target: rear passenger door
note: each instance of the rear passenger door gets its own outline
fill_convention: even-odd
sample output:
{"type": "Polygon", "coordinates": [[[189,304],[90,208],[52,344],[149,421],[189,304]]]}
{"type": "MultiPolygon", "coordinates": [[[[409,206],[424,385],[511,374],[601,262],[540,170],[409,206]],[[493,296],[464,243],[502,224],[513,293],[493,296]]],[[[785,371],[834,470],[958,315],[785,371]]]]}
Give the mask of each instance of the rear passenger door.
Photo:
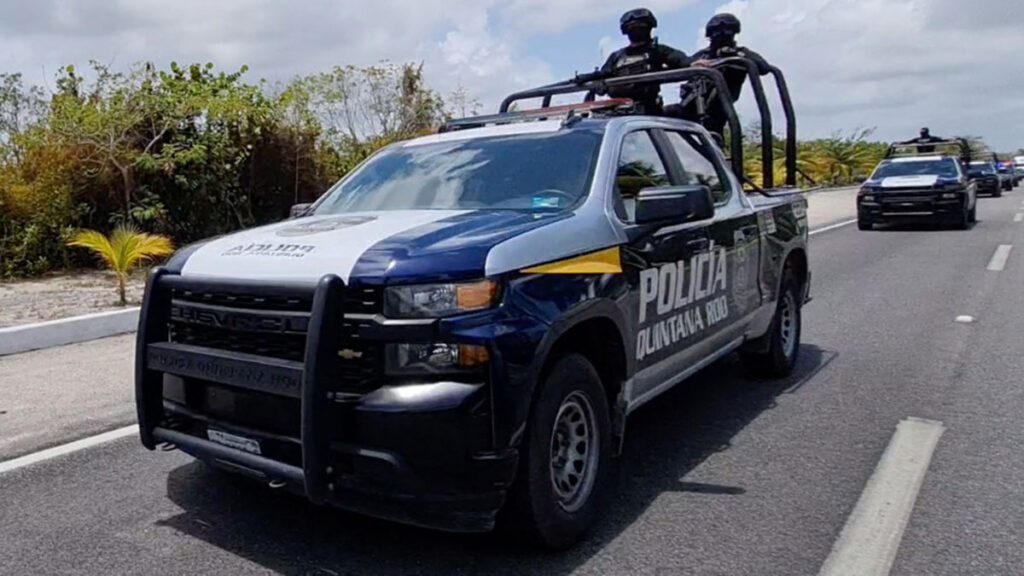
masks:
{"type": "Polygon", "coordinates": [[[669,223],[640,225],[635,222],[635,199],[642,188],[671,186],[678,184],[672,164],[672,152],[662,133],[651,130],[636,130],[626,134],[621,142],[613,198],[615,211],[629,239],[628,244],[622,247],[622,261],[629,287],[627,316],[633,322],[631,353],[635,354],[636,368],[631,401],[659,392],[658,387],[680,374],[694,363],[695,349],[708,327],[708,318],[702,303],[706,292],[713,289],[715,281],[715,265],[710,259],[707,222],[669,223]]]}
{"type": "Polygon", "coordinates": [[[681,185],[704,185],[710,189],[715,202],[715,215],[707,230],[710,242],[708,249],[718,272],[722,274],[716,290],[708,294],[704,303],[704,310],[711,320],[705,333],[700,354],[710,354],[743,335],[749,323],[749,319],[759,308],[761,301],[760,287],[758,282],[759,258],[759,227],[756,214],[737,197],[742,192],[733,186],[712,142],[700,133],[681,130],[666,130],[662,133],[673,151],[670,168],[681,185]]]}

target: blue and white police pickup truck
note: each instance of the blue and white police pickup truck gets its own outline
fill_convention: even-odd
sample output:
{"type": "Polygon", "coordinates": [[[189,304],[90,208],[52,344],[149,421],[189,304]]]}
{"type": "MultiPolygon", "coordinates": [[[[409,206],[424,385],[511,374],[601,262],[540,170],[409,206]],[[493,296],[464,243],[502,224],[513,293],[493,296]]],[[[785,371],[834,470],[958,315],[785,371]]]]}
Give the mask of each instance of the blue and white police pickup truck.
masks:
{"type": "Polygon", "coordinates": [[[150,274],[137,339],[136,395],[142,445],[150,449],[177,448],[207,463],[301,495],[309,500],[391,520],[448,531],[485,532],[507,520],[550,548],[569,546],[597,519],[608,482],[609,460],[617,456],[630,413],[716,360],[736,351],[757,374],[771,378],[791,373],[800,347],[801,309],[809,294],[807,199],[799,193],[771,197],[747,194],[711,135],[697,124],[663,117],[600,114],[597,108],[544,118],[512,113],[496,124],[448,131],[391,145],[369,158],[294,218],[187,246],[150,274]]]}

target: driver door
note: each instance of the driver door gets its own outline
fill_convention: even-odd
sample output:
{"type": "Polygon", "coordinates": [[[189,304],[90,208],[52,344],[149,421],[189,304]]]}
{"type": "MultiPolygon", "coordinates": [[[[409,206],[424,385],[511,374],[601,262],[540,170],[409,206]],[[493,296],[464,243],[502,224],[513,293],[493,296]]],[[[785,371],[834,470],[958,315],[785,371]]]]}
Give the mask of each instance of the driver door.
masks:
{"type": "Polygon", "coordinates": [[[710,240],[707,222],[637,224],[634,219],[636,197],[643,188],[678,185],[668,167],[671,150],[662,133],[648,130],[635,130],[623,137],[614,189],[615,210],[623,225],[630,242],[623,248],[623,265],[629,287],[627,318],[631,319],[633,339],[630,352],[636,361],[636,373],[630,401],[658,392],[658,388],[694,364],[695,349],[707,328],[707,320],[699,303],[713,279],[709,272],[710,240]]]}

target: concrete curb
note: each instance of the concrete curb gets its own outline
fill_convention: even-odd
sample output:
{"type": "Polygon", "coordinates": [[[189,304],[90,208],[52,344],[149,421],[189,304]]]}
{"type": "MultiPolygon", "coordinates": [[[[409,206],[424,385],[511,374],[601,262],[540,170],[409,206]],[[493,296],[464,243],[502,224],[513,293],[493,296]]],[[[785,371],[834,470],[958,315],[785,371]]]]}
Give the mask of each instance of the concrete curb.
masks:
{"type": "Polygon", "coordinates": [[[92,314],[32,324],[0,328],[0,356],[14,354],[93,340],[137,331],[140,308],[135,307],[126,309],[92,314]]]}

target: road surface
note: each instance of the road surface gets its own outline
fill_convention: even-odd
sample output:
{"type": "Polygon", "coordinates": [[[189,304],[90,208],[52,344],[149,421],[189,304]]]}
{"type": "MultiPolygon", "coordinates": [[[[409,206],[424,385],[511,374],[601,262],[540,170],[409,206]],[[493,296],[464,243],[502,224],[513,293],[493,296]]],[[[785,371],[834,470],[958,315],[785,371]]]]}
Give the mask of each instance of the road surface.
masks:
{"type": "MultiPolygon", "coordinates": [[[[398,526],[311,506],[296,498],[222,477],[178,452],[150,454],[133,435],[0,473],[0,574],[29,574],[489,574],[790,575],[849,572],[874,563],[876,574],[1019,574],[1024,563],[1024,385],[1024,330],[1024,223],[1014,221],[1024,195],[1016,191],[998,199],[981,198],[978,224],[966,232],[918,227],[862,232],[851,226],[829,228],[850,218],[849,204],[829,196],[833,214],[812,213],[814,227],[826,231],[812,237],[813,302],[805,309],[802,358],[795,376],[781,383],[756,383],[744,379],[735,359],[729,357],[632,415],[610,508],[587,542],[563,554],[543,554],[509,545],[492,536],[454,536],[398,526]]],[[[120,397],[123,409],[104,413],[105,401],[88,405],[110,429],[132,422],[130,338],[121,338],[0,359],[0,438],[22,437],[0,445],[0,461],[80,437],[89,428],[76,425],[64,399],[88,403],[92,386],[97,397],[120,397]]]]}

